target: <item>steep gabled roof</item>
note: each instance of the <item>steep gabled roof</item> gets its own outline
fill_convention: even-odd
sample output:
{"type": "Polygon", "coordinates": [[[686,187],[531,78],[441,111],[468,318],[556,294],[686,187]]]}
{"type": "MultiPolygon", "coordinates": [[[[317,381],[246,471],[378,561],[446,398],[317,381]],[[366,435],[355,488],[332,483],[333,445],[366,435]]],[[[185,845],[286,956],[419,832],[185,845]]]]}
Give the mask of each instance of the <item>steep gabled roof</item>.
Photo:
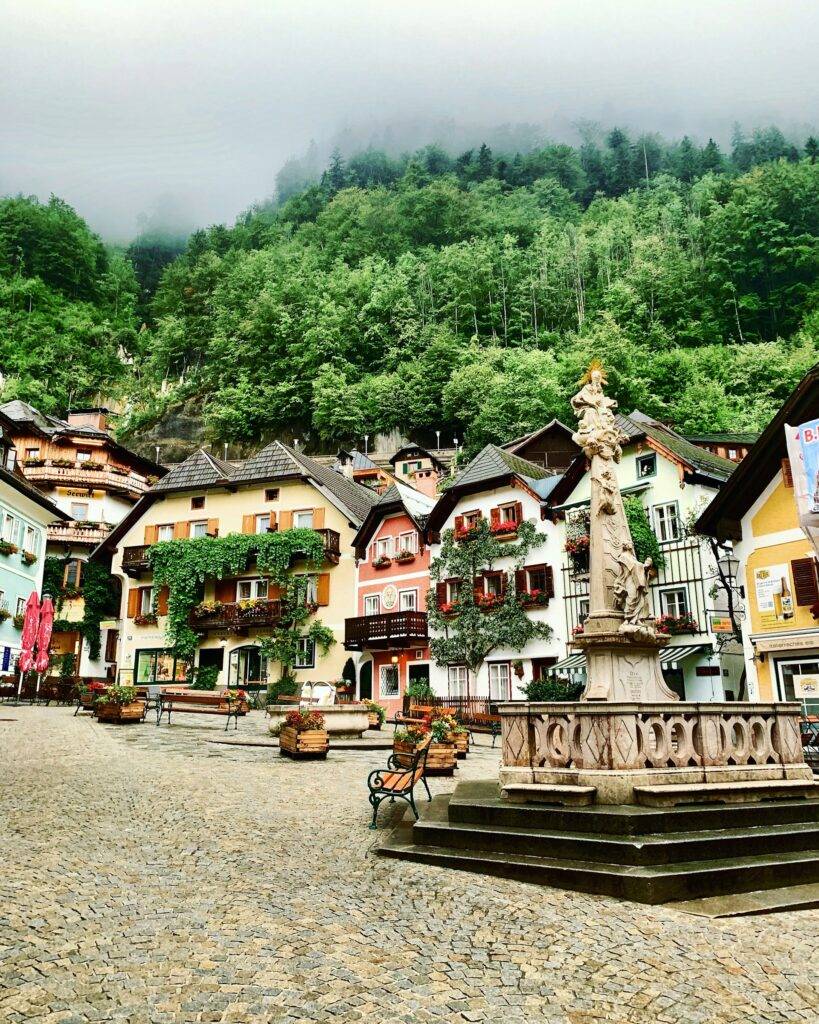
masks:
{"type": "Polygon", "coordinates": [[[425,527],[430,513],[435,504],[435,499],[401,482],[396,482],[389,486],[368,512],[353,542],[357,557],[364,557],[367,545],[380,524],[386,516],[402,511],[406,513],[421,532],[425,527]]]}
{"type": "Polygon", "coordinates": [[[704,443],[745,446],[749,446],[755,443],[759,436],[759,432],[713,432],[715,433],[685,434],[686,439],[693,443],[697,444],[704,443]]]}
{"type": "Polygon", "coordinates": [[[805,422],[819,417],[819,364],[815,364],[803,378],[761,434],[747,455],[736,467],[729,481],[715,496],[699,518],[697,526],[700,531],[719,539],[741,540],[741,520],[781,468],[783,459],[787,458],[785,425],[797,426],[805,422]]]}
{"type": "Polygon", "coordinates": [[[500,446],[504,449],[514,453],[519,449],[536,440],[545,433],[557,428],[571,437],[573,431],[556,417],[544,426],[509,441],[500,446]]]}
{"type": "Polygon", "coordinates": [[[664,446],[679,459],[690,466],[692,470],[713,478],[718,482],[724,482],[735,471],[736,464],[699,447],[671,428],[637,410],[623,418],[636,425],[636,433],[640,432],[664,446]]]}
{"type": "Polygon", "coordinates": [[[455,478],[436,504],[430,515],[427,527],[435,531],[444,523],[462,495],[498,486],[512,477],[518,477],[534,491],[538,482],[554,475],[551,471],[522,458],[493,444],[488,444],[455,478]]]}
{"type": "Polygon", "coordinates": [[[370,508],[378,502],[379,496],[373,491],[343,476],[332,469],[297,451],[281,445],[296,461],[313,480],[330,491],[350,514],[350,518],[359,523],[363,520],[370,508]]]}
{"type": "Polygon", "coordinates": [[[158,493],[205,488],[230,484],[236,471],[234,466],[219,459],[202,449],[198,449],[183,462],[175,466],[150,489],[154,493],[158,493]]]}

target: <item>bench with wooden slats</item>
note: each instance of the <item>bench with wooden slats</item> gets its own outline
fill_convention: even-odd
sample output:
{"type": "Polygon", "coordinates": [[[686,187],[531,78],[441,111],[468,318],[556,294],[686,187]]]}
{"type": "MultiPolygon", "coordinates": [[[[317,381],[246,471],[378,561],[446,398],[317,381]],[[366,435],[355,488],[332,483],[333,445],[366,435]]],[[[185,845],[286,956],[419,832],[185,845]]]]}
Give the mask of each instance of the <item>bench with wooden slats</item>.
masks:
{"type": "Polygon", "coordinates": [[[393,802],[397,799],[404,800],[412,809],[416,819],[419,817],[414,798],[414,788],[418,782],[422,782],[431,801],[431,795],[425,777],[426,762],[431,738],[428,734],[417,746],[408,765],[404,765],[395,754],[390,756],[386,769],[378,769],[370,773],[367,782],[370,793],[368,798],[373,810],[373,816],[370,828],[375,830],[377,823],[377,815],[380,804],[385,800],[393,802]]]}
{"type": "Polygon", "coordinates": [[[237,730],[239,716],[247,713],[248,705],[246,701],[236,699],[229,701],[221,695],[191,691],[174,693],[161,691],[157,702],[157,727],[161,722],[162,716],[167,714],[167,723],[171,724],[171,713],[188,713],[221,715],[227,718],[225,729],[226,732],[232,717],[237,730]]]}

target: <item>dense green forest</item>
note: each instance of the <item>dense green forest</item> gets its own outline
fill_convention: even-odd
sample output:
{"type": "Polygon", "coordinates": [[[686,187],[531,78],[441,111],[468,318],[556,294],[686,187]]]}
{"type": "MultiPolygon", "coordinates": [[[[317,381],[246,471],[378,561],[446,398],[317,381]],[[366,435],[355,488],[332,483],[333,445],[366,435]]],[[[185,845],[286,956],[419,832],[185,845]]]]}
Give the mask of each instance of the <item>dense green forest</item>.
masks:
{"type": "Polygon", "coordinates": [[[730,153],[685,139],[669,145],[653,135],[632,139],[621,129],[578,147],[553,144],[525,154],[494,154],[486,145],[455,157],[434,146],[396,160],[373,149],[343,160],[336,153],[318,182],[280,178],[278,200],[252,209],[234,225],[195,232],[180,255],[178,242],[139,238],[126,253],[111,254],[64,203],[15,198],[0,203],[0,354],[4,397],[18,395],[55,411],[100,391],[132,396],[123,429],[132,436],[183,402],[200,405],[211,440],[251,441],[293,432],[316,450],[396,427],[421,439],[434,429],[466,439],[469,450],[568,415],[567,398],[592,354],[603,358],[620,405],[649,412],[687,431],[761,428],[817,354],[819,339],[819,170],[813,137],[795,145],[774,128],[735,137],[730,153]]]}

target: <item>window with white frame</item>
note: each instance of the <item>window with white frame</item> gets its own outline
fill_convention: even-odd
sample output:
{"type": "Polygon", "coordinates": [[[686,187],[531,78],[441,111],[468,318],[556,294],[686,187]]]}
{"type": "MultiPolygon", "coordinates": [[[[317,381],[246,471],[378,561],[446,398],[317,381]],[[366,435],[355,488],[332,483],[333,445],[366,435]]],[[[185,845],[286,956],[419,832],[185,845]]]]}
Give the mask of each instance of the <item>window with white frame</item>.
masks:
{"type": "Polygon", "coordinates": [[[587,598],[580,598],[578,601],[578,620],[579,624],[583,624],[588,619],[590,606],[589,599],[587,598]]]}
{"type": "Polygon", "coordinates": [[[12,447],[7,451],[6,461],[6,465],[9,470],[13,470],[15,468],[17,461],[17,453],[16,448],[12,447]]]}
{"type": "Polygon", "coordinates": [[[9,513],[5,513],[3,521],[3,526],[2,537],[5,542],[13,542],[16,528],[16,521],[13,515],[9,513]]]}
{"type": "Polygon", "coordinates": [[[519,511],[518,503],[511,504],[500,506],[499,512],[501,522],[510,523],[518,523],[519,511]]]}
{"type": "Polygon", "coordinates": [[[16,605],[16,615],[24,615],[26,606],[26,599],[22,597],[18,597],[16,605]]]}
{"type": "Polygon", "coordinates": [[[379,669],[379,689],[381,697],[395,697],[399,696],[399,672],[398,665],[388,664],[386,665],[381,665],[379,669]]]}
{"type": "Polygon", "coordinates": [[[37,552],[37,532],[33,526],[26,526],[24,542],[24,550],[35,555],[37,552]]]}
{"type": "Polygon", "coordinates": [[[295,528],[306,529],[313,529],[313,509],[296,511],[293,514],[293,524],[295,528]]]}
{"type": "Polygon", "coordinates": [[[237,582],[237,600],[266,599],[268,595],[268,580],[265,578],[257,578],[255,579],[242,579],[237,582]]]}
{"type": "Polygon", "coordinates": [[[145,587],[139,589],[139,615],[147,615],[151,613],[153,609],[153,587],[145,587]]]}
{"type": "Polygon", "coordinates": [[[377,539],[375,545],[375,552],[376,558],[388,557],[388,558],[392,557],[393,551],[393,538],[391,537],[382,537],[377,539]]]}
{"type": "Polygon", "coordinates": [[[303,637],[298,640],[298,647],[294,665],[295,668],[311,668],[315,666],[315,643],[311,638],[303,637]]]}
{"type": "Polygon", "coordinates": [[[174,534],[174,524],[162,524],[157,526],[157,541],[168,541],[173,540],[174,534]]]}
{"type": "Polygon", "coordinates": [[[202,521],[195,521],[190,524],[190,538],[201,538],[207,536],[207,531],[208,523],[206,519],[202,521]]]}
{"type": "Polygon", "coordinates": [[[318,596],[317,592],[318,584],[318,576],[315,574],[300,574],[295,577],[295,582],[297,598],[300,604],[307,605],[316,605],[318,601],[318,596]]]}
{"type": "Polygon", "coordinates": [[[688,597],[687,587],[677,587],[660,591],[660,599],[662,614],[679,617],[689,612],[688,597]]]}
{"type": "Polygon", "coordinates": [[[25,457],[28,459],[37,459],[40,455],[40,451],[39,447],[27,447],[25,450],[25,457]]]}
{"type": "Polygon", "coordinates": [[[417,608],[418,593],[416,589],[399,590],[399,611],[415,611],[417,608]]]}
{"type": "Polygon", "coordinates": [[[450,665],[447,670],[448,680],[448,697],[462,697],[467,696],[468,684],[468,675],[466,666],[460,665],[450,665]]]}
{"type": "Polygon", "coordinates": [[[268,513],[256,515],[255,520],[255,530],[256,534],[262,534],[268,532],[270,528],[271,519],[268,513]]]}
{"type": "Polygon", "coordinates": [[[0,609],[7,610],[7,604],[4,591],[0,590],[0,609]]]}
{"type": "Polygon", "coordinates": [[[448,603],[454,603],[458,598],[459,580],[449,580],[445,582],[446,592],[446,598],[448,603]]]}
{"type": "Polygon", "coordinates": [[[676,501],[655,506],[654,511],[657,536],[661,543],[680,540],[681,536],[681,526],[679,516],[679,509],[676,501]]]}
{"type": "Polygon", "coordinates": [[[79,463],[90,461],[92,456],[92,452],[85,450],[78,450],[76,454],[76,461],[79,463]]]}
{"type": "Polygon", "coordinates": [[[370,594],[364,596],[363,603],[364,611],[364,615],[377,615],[380,611],[380,598],[378,594],[370,594]]]}
{"type": "Polygon", "coordinates": [[[415,532],[402,533],[398,539],[398,552],[408,552],[417,553],[417,536],[415,532]]]}
{"type": "Polygon", "coordinates": [[[497,662],[488,664],[489,674],[489,695],[491,700],[506,700],[510,698],[510,664],[507,662],[497,662]]]}
{"type": "Polygon", "coordinates": [[[547,567],[544,565],[528,567],[525,571],[526,575],[527,588],[529,592],[538,591],[543,592],[548,590],[547,567]]]}
{"type": "Polygon", "coordinates": [[[482,518],[480,510],[472,510],[463,514],[463,519],[465,527],[470,528],[476,526],[482,518]]]}
{"type": "Polygon", "coordinates": [[[87,521],[89,517],[89,507],[88,503],[82,502],[71,502],[70,509],[72,519],[76,521],[87,521]]]}
{"type": "Polygon", "coordinates": [[[484,577],[484,589],[486,594],[496,596],[501,596],[503,589],[503,574],[498,572],[487,573],[484,577]]]}
{"type": "Polygon", "coordinates": [[[637,479],[644,479],[656,475],[656,454],[652,453],[642,456],[638,456],[636,460],[637,479]]]}

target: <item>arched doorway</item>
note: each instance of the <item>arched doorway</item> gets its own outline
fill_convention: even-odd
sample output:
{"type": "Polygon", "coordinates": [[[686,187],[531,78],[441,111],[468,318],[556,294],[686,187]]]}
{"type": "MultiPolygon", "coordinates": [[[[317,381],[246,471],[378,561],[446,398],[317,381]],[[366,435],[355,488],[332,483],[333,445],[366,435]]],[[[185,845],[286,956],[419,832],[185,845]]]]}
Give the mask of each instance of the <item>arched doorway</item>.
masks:
{"type": "Polygon", "coordinates": [[[361,665],[359,675],[359,699],[372,699],[372,685],[373,665],[372,660],[367,660],[361,665]]]}
{"type": "Polygon", "coordinates": [[[266,681],[266,668],[257,645],[247,645],[233,649],[230,653],[228,667],[228,686],[244,687],[254,683],[259,684],[266,681]]]}

